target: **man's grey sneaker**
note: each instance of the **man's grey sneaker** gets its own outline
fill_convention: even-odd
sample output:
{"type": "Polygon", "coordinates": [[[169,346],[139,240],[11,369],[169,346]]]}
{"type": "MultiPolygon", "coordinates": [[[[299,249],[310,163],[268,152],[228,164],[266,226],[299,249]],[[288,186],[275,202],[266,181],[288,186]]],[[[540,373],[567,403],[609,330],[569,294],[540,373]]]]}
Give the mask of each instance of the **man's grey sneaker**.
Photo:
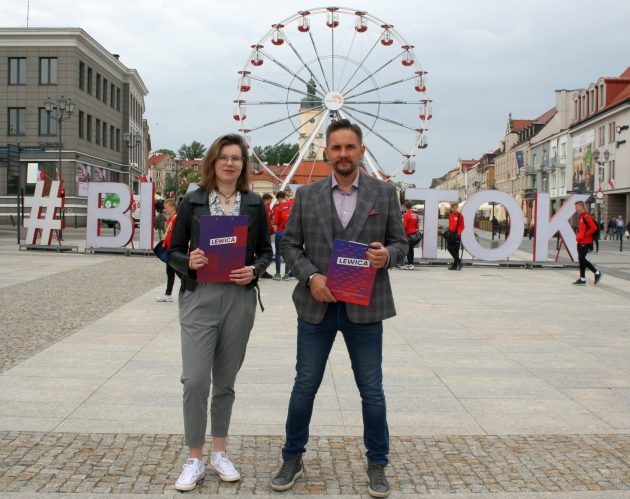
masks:
{"type": "Polygon", "coordinates": [[[222,481],[231,482],[240,480],[241,476],[225,453],[226,452],[213,452],[212,454],[210,467],[212,471],[218,474],[222,481]]]}
{"type": "Polygon", "coordinates": [[[282,280],[287,281],[289,281],[291,278],[292,277],[288,274],[284,274],[282,277],[282,280]]]}
{"type": "Polygon", "coordinates": [[[280,469],[272,479],[271,484],[271,488],[276,491],[284,491],[289,489],[293,486],[295,481],[303,475],[303,465],[302,456],[300,455],[284,460],[280,469]]]}
{"type": "Polygon", "coordinates": [[[278,281],[282,279],[282,277],[280,273],[277,273],[273,275],[273,280],[277,280],[278,281]]]}
{"type": "Polygon", "coordinates": [[[602,275],[601,271],[597,271],[595,274],[594,279],[594,284],[598,284],[602,277],[602,275]]]}
{"type": "Polygon", "coordinates": [[[383,498],[389,496],[390,492],[390,489],[388,481],[385,475],[385,465],[372,463],[370,461],[367,472],[369,483],[368,488],[368,492],[371,497],[383,498]]]}
{"type": "Polygon", "coordinates": [[[183,465],[183,470],[175,484],[175,490],[188,491],[195,489],[197,483],[205,477],[205,469],[203,461],[199,459],[191,458],[183,465]]]}
{"type": "Polygon", "coordinates": [[[579,279],[572,283],[575,285],[586,285],[586,281],[581,279],[579,279]]]}
{"type": "Polygon", "coordinates": [[[165,295],[159,296],[154,299],[158,302],[172,302],[173,300],[172,296],[170,295],[165,295]]]}

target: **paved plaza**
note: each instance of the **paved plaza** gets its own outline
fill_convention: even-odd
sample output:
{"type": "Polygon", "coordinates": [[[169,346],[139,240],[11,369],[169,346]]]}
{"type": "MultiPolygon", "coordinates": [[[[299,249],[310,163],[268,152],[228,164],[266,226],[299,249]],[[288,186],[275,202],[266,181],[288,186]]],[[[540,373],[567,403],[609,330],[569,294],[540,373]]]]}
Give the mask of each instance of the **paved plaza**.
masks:
{"type": "MultiPolygon", "coordinates": [[[[384,371],[392,449],[387,473],[394,498],[429,494],[438,498],[630,498],[630,281],[625,276],[630,263],[630,241],[626,252],[606,241],[592,260],[607,271],[600,285],[572,286],[577,274],[576,268],[513,268],[469,263],[461,272],[449,272],[444,265],[417,265],[415,270],[391,270],[398,316],[384,322],[384,371]]],[[[0,327],[0,498],[181,497],[172,487],[185,458],[179,375],[181,367],[177,303],[158,303],[153,298],[163,293],[164,267],[155,257],[18,251],[8,235],[0,240],[0,327]]],[[[244,478],[238,483],[223,483],[210,474],[190,496],[367,497],[360,402],[342,339],[336,341],[315,407],[303,477],[289,493],[271,493],[268,480],[279,463],[284,421],[294,373],[296,316],[290,296],[296,281],[260,281],[265,313],[258,310],[246,360],[238,379],[228,450],[244,478]]],[[[514,260],[532,260],[524,250],[514,260]]]]}

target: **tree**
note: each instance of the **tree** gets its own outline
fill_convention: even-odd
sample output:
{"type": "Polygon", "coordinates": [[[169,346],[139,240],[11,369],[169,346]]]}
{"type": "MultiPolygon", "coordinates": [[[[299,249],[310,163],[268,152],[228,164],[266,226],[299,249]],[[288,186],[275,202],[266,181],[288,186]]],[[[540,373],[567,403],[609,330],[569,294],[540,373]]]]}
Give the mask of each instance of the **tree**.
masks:
{"type": "Polygon", "coordinates": [[[175,152],[169,149],[163,148],[155,151],[156,154],[161,153],[168,154],[171,158],[175,158],[176,156],[175,152]]]}
{"type": "Polygon", "coordinates": [[[183,159],[190,160],[198,158],[203,158],[206,151],[206,147],[201,143],[197,141],[193,141],[190,145],[184,144],[179,148],[178,152],[178,156],[183,159]]]}
{"type": "Polygon", "coordinates": [[[298,144],[289,144],[284,143],[274,146],[267,146],[263,147],[259,146],[254,146],[254,152],[259,159],[269,164],[282,164],[293,163],[297,158],[299,148],[298,144]]]}

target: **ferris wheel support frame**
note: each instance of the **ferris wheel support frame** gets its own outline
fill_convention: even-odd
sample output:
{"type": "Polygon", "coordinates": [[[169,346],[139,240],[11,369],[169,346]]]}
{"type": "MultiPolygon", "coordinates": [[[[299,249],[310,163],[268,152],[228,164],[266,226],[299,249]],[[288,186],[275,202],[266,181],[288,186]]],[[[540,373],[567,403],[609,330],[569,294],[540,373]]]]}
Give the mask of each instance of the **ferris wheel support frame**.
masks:
{"type": "Polygon", "coordinates": [[[311,144],[323,126],[324,123],[327,119],[325,112],[321,117],[320,121],[309,136],[296,160],[294,164],[287,175],[281,185],[279,190],[283,191],[290,182],[300,165],[302,160],[306,154],[311,144]]]}

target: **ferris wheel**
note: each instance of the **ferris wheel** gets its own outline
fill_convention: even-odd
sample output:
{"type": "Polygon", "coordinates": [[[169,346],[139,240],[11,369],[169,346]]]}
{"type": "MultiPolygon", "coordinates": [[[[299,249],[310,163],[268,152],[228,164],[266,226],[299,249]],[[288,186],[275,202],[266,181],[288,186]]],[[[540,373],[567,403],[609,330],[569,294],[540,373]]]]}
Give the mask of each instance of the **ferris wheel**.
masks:
{"type": "Polygon", "coordinates": [[[252,173],[261,175],[264,169],[285,188],[299,166],[324,160],[325,130],[330,121],[346,118],[362,127],[366,149],[364,165],[371,174],[387,180],[400,173],[413,174],[416,167],[416,155],[429,144],[427,122],[432,116],[432,102],[427,96],[427,73],[419,64],[413,46],[396,31],[393,26],[365,12],[347,8],[323,7],[300,12],[274,24],[260,40],[253,44],[245,65],[238,73],[238,94],[234,102],[233,117],[250,147],[257,164],[252,173]],[[282,145],[297,145],[291,164],[280,168],[271,166],[266,160],[266,154],[271,148],[282,145]]]}

